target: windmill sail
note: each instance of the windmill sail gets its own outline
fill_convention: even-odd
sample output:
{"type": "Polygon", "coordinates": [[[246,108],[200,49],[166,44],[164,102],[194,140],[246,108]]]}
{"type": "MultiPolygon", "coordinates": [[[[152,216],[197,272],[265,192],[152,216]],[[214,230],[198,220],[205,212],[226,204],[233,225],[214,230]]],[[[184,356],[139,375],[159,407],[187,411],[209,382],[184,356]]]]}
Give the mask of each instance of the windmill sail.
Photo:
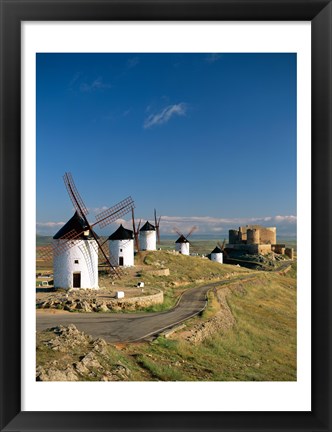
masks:
{"type": "Polygon", "coordinates": [[[113,222],[131,210],[134,206],[134,202],[131,197],[126,198],[114,206],[100,213],[96,217],[96,221],[94,224],[90,224],[87,218],[88,211],[74,183],[71,173],[65,173],[64,177],[64,182],[70,198],[77,212],[77,217],[81,219],[78,227],[75,224],[75,230],[67,231],[62,237],[60,233],[56,240],[63,240],[54,245],[52,252],[48,250],[43,251],[45,257],[49,257],[53,254],[53,257],[65,252],[76,244],[73,240],[80,239],[85,236],[89,236],[91,240],[95,240],[96,241],[91,243],[100,259],[110,267],[113,276],[120,277],[122,272],[117,266],[113,257],[111,257],[108,249],[105,245],[106,242],[102,242],[92,228],[97,224],[101,227],[104,227],[113,222]]]}

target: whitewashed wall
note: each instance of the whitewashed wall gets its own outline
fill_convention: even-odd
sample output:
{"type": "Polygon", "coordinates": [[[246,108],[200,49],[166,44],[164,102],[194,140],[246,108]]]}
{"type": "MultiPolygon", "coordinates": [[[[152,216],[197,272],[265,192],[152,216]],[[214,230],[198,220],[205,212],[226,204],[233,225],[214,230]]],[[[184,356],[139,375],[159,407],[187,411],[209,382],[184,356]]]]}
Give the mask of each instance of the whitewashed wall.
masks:
{"type": "Polygon", "coordinates": [[[212,253],[211,256],[211,261],[214,261],[222,264],[223,262],[223,253],[212,253]]]}
{"type": "Polygon", "coordinates": [[[125,267],[134,266],[134,240],[125,239],[127,240],[109,240],[109,249],[111,257],[111,261],[113,265],[119,265],[119,258],[123,256],[123,264],[125,267]]]}
{"type": "Polygon", "coordinates": [[[189,249],[190,243],[188,242],[186,243],[176,243],[176,251],[177,251],[184,255],[189,255],[189,249]]]}
{"type": "Polygon", "coordinates": [[[156,231],[152,230],[150,231],[140,231],[139,236],[139,240],[140,250],[148,250],[153,251],[151,250],[156,250],[156,231]]]}
{"type": "MultiPolygon", "coordinates": [[[[95,240],[74,240],[75,245],[60,254],[54,254],[53,265],[54,269],[54,287],[68,289],[73,288],[73,272],[81,272],[81,288],[93,288],[98,289],[98,257],[96,244],[95,240]],[[78,264],[74,262],[78,259],[78,264]]],[[[62,242],[68,242],[65,240],[60,240],[59,239],[52,241],[55,247],[62,242]]]]}

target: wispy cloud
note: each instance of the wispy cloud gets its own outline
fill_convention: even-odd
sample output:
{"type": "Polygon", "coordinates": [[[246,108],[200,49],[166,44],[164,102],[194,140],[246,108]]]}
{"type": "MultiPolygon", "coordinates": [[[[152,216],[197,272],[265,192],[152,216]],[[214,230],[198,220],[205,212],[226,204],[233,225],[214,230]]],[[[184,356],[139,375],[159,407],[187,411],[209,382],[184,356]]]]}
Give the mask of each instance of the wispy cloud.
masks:
{"type": "Polygon", "coordinates": [[[69,83],[69,89],[71,89],[72,90],[78,82],[82,76],[82,72],[77,72],[73,77],[69,83]]]}
{"type": "MultiPolygon", "coordinates": [[[[228,238],[228,229],[237,229],[238,227],[253,224],[262,225],[267,227],[272,226],[277,227],[277,238],[281,236],[296,236],[297,217],[293,215],[281,215],[261,217],[243,218],[220,218],[208,216],[172,216],[162,215],[160,225],[161,234],[175,234],[174,229],[176,226],[185,236],[195,224],[197,228],[194,234],[214,234],[220,236],[220,238],[228,238]]],[[[37,222],[37,233],[47,235],[54,235],[57,230],[63,226],[66,222],[37,222]]],[[[129,217],[126,219],[120,218],[103,230],[104,235],[108,235],[115,231],[121,223],[126,229],[132,229],[132,222],[129,217]]],[[[106,205],[101,207],[89,208],[91,216],[95,215],[107,209],[106,205]]],[[[138,216],[135,220],[137,224],[141,218],[138,216]]],[[[142,223],[145,223],[145,219],[142,217],[142,223]]]]}
{"type": "Polygon", "coordinates": [[[91,213],[96,215],[108,209],[110,207],[104,206],[100,206],[102,207],[87,208],[87,210],[91,213]]]}
{"type": "Polygon", "coordinates": [[[47,222],[37,222],[37,229],[38,227],[43,228],[55,228],[63,226],[66,223],[64,222],[56,222],[51,221],[47,222]]]}
{"type": "Polygon", "coordinates": [[[122,112],[122,116],[125,117],[127,117],[131,112],[131,108],[128,109],[122,112]]]}
{"type": "Polygon", "coordinates": [[[190,216],[186,217],[174,216],[166,216],[166,215],[161,218],[160,228],[162,233],[166,234],[170,234],[174,231],[174,227],[178,227],[185,234],[190,231],[190,230],[193,225],[197,226],[196,233],[207,234],[219,233],[224,237],[228,237],[228,229],[235,229],[240,226],[253,224],[251,225],[276,226],[277,228],[277,233],[283,234],[296,235],[296,229],[297,217],[293,215],[289,215],[283,216],[279,215],[275,216],[244,218],[219,218],[207,216],[190,216]]]}
{"type": "Polygon", "coordinates": [[[140,61],[138,56],[134,56],[136,57],[132,57],[127,60],[127,67],[131,69],[132,68],[133,68],[138,65],[140,61]]]}
{"type": "Polygon", "coordinates": [[[44,235],[51,235],[53,236],[65,223],[66,222],[61,222],[49,221],[47,222],[37,222],[36,225],[36,230],[37,234],[44,235]]]}
{"type": "Polygon", "coordinates": [[[208,54],[205,58],[205,61],[209,63],[214,63],[221,59],[221,54],[214,53],[210,53],[212,54],[208,54]]]}
{"type": "Polygon", "coordinates": [[[103,81],[102,77],[99,77],[94,80],[90,82],[81,82],[80,85],[80,91],[83,92],[91,92],[97,90],[108,89],[112,87],[112,85],[103,81]]]}
{"type": "Polygon", "coordinates": [[[144,128],[147,129],[157,125],[161,125],[167,123],[172,117],[177,116],[185,116],[187,112],[187,108],[188,108],[187,104],[182,102],[182,103],[171,105],[168,106],[161,111],[157,113],[149,115],[146,119],[144,123],[144,128]]]}
{"type": "Polygon", "coordinates": [[[112,88],[112,84],[105,82],[101,76],[91,80],[84,76],[83,72],[79,71],[74,74],[68,85],[68,89],[71,91],[90,92],[106,89],[112,88]]]}

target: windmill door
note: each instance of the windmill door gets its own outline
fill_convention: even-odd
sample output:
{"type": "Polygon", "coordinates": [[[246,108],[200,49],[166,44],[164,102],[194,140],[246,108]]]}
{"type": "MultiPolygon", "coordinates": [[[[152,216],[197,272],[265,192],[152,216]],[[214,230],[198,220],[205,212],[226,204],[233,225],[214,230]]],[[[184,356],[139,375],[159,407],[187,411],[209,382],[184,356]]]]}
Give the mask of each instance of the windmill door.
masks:
{"type": "Polygon", "coordinates": [[[119,257],[119,266],[123,266],[124,264],[124,258],[123,257],[119,257]]]}
{"type": "Polygon", "coordinates": [[[73,287],[76,288],[80,288],[81,286],[81,273],[73,273],[73,287]]]}

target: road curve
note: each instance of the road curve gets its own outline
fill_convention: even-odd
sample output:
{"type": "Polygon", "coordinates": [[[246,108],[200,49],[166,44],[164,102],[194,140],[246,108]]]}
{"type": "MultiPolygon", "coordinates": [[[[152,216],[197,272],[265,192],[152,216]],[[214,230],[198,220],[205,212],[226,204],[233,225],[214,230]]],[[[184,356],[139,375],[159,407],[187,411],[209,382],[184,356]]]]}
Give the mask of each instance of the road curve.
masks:
{"type": "Polygon", "coordinates": [[[180,299],[175,307],[167,311],[155,313],[86,313],[50,314],[37,311],[37,331],[56,326],[73,324],[80,330],[94,337],[100,337],[111,343],[122,342],[133,342],[148,338],[176,325],[198,314],[205,308],[207,301],[207,293],[212,287],[228,284],[230,280],[226,281],[221,281],[190,289],[184,292],[180,299]]]}

